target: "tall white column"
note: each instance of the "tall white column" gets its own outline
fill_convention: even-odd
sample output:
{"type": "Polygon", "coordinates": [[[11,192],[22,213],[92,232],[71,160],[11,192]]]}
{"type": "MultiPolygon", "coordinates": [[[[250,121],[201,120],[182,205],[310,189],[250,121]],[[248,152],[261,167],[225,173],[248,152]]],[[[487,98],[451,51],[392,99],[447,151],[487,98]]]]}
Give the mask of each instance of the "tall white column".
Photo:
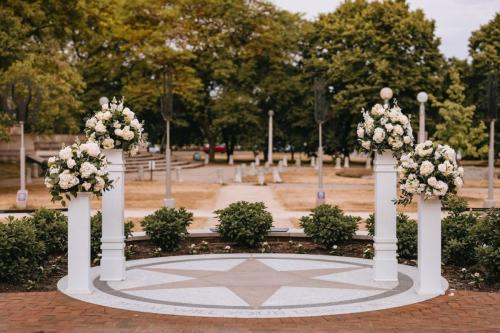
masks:
{"type": "Polygon", "coordinates": [[[113,189],[103,192],[102,203],[102,242],[101,247],[102,251],[101,266],[101,274],[100,279],[103,281],[120,281],[125,279],[125,260],[124,249],[125,245],[124,228],[124,184],[125,170],[122,149],[111,149],[103,151],[108,161],[108,169],[111,181],[113,179],[113,189]]]}
{"type": "Polygon", "coordinates": [[[397,252],[396,219],[396,207],[393,201],[396,199],[396,188],[397,184],[396,169],[396,160],[392,155],[392,151],[385,151],[381,154],[376,154],[374,163],[375,183],[375,229],[374,246],[375,254],[374,258],[373,277],[374,281],[398,281],[398,276],[397,265],[398,265],[396,256],[397,252]]]}
{"type": "Polygon", "coordinates": [[[272,110],[268,112],[269,118],[269,125],[268,134],[269,132],[268,141],[268,161],[269,165],[272,165],[273,163],[273,120],[274,110],[273,112],[272,110]]]}
{"type": "Polygon", "coordinates": [[[91,292],[90,268],[90,248],[91,244],[90,237],[90,229],[91,193],[87,192],[78,192],[76,198],[72,198],[69,202],[68,209],[68,269],[67,292],[77,294],[85,293],[86,294],[91,292]]]}
{"type": "Polygon", "coordinates": [[[421,195],[418,200],[418,279],[416,289],[417,293],[424,295],[433,294],[444,294],[444,288],[441,283],[441,203],[439,199],[434,199],[424,200],[421,195]]]}
{"type": "Polygon", "coordinates": [[[19,209],[26,209],[27,205],[28,197],[28,192],[26,189],[26,178],[25,155],[24,131],[24,123],[22,120],[20,123],[21,140],[20,155],[20,189],[17,193],[16,198],[16,207],[19,209]]]}

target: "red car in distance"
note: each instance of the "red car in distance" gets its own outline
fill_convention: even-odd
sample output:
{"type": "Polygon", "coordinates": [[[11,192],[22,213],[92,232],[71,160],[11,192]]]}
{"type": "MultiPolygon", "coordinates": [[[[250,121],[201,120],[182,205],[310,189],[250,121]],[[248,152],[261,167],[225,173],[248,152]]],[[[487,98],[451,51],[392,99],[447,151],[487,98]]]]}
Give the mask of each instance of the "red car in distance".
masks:
{"type": "MultiPolygon", "coordinates": [[[[215,152],[218,153],[226,153],[226,148],[225,144],[220,144],[215,146],[215,152]]],[[[209,145],[207,144],[205,144],[203,148],[203,152],[208,153],[209,153],[209,145]]]]}

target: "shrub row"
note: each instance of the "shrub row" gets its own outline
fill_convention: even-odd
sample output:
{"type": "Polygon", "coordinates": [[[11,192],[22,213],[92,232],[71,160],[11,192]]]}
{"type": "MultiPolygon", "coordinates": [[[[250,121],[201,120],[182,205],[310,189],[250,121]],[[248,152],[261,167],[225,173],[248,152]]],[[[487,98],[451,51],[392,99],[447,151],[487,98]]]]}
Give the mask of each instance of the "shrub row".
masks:
{"type": "MultiPolygon", "coordinates": [[[[40,268],[49,257],[55,255],[65,255],[67,251],[67,218],[62,212],[55,210],[42,208],[35,211],[32,216],[17,219],[10,217],[7,223],[0,223],[0,282],[17,282],[34,278],[40,272],[40,268]]],[[[100,250],[100,246],[102,218],[99,212],[91,218],[91,254],[93,260],[99,257],[100,250]]],[[[126,238],[131,234],[132,223],[125,223],[126,238]]]]}

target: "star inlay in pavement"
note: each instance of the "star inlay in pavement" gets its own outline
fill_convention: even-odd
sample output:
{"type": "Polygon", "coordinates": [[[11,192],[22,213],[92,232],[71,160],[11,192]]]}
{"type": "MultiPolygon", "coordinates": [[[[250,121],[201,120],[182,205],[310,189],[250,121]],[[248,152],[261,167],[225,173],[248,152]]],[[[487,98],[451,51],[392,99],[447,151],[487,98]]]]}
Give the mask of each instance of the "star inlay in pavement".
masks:
{"type": "Polygon", "coordinates": [[[133,291],[187,288],[222,287],[226,287],[253,308],[257,308],[264,303],[278,290],[282,287],[300,287],[346,289],[381,291],[385,291],[386,289],[369,286],[317,279],[322,276],[362,269],[362,267],[332,268],[312,269],[281,271],[273,269],[262,262],[253,258],[248,258],[238,265],[227,271],[178,269],[148,267],[141,270],[178,275],[192,278],[187,280],[148,285],[140,287],[122,289],[121,292],[133,291]]]}

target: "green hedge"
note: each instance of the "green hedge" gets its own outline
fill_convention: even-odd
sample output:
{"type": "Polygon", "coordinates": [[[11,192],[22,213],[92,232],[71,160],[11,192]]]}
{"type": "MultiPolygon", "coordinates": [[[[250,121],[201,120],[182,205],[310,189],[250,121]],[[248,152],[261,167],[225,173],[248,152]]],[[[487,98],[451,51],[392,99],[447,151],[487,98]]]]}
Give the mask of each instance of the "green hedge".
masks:
{"type": "Polygon", "coordinates": [[[154,244],[162,248],[162,250],[170,251],[178,249],[182,240],[186,238],[188,234],[187,228],[193,222],[193,214],[183,208],[177,209],[164,207],[145,217],[141,224],[145,232],[151,239],[154,244]]]}
{"type": "Polygon", "coordinates": [[[353,216],[345,215],[344,213],[339,207],[326,204],[323,204],[311,210],[311,215],[300,218],[300,222],[305,234],[312,238],[314,242],[324,247],[329,249],[334,245],[344,243],[352,239],[357,229],[357,225],[361,218],[353,216]]]}
{"type": "Polygon", "coordinates": [[[217,229],[221,236],[225,241],[234,242],[244,246],[254,247],[264,240],[267,234],[271,229],[273,221],[272,215],[266,209],[264,203],[260,202],[251,203],[244,201],[240,201],[231,204],[224,209],[214,211],[217,215],[219,222],[217,229]]]}

